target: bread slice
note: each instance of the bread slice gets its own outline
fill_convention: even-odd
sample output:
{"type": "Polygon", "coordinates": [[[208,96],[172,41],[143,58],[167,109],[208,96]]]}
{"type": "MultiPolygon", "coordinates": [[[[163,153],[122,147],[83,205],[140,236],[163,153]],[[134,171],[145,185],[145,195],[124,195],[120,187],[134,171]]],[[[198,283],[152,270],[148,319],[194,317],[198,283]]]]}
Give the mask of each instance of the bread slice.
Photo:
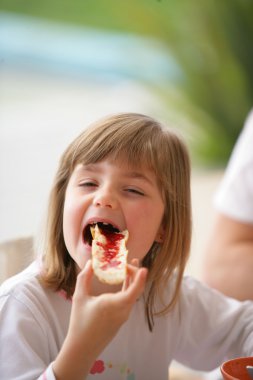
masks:
{"type": "Polygon", "coordinates": [[[95,227],[91,227],[91,233],[93,238],[92,243],[92,265],[94,273],[98,278],[102,282],[109,284],[120,284],[125,280],[127,271],[127,259],[128,251],[126,247],[126,242],[128,238],[128,231],[126,230],[122,232],[112,232],[105,230],[101,229],[96,223],[95,227]]]}

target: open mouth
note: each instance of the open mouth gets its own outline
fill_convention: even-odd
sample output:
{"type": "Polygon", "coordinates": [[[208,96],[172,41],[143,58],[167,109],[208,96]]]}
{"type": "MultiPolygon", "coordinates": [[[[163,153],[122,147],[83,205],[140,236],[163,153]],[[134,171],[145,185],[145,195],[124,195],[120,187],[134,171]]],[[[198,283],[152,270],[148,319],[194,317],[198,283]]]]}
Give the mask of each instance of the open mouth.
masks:
{"type": "Polygon", "coordinates": [[[92,243],[93,237],[92,238],[91,228],[95,228],[96,224],[97,224],[100,230],[105,235],[109,235],[121,232],[116,227],[109,223],[98,222],[96,223],[88,224],[85,228],[83,234],[83,238],[85,243],[89,244],[91,247],[92,243]]]}

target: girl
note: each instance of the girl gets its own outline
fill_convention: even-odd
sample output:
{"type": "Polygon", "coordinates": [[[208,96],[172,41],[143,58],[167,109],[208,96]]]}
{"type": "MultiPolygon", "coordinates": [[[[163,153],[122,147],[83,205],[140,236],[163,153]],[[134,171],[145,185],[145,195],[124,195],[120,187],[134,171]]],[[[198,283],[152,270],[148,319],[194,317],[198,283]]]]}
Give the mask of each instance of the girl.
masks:
{"type": "Polygon", "coordinates": [[[129,113],[116,115],[99,121],[83,132],[68,148],[63,155],[54,182],[49,203],[46,235],[42,260],[3,284],[0,295],[0,379],[40,379],[75,380],[94,379],[162,380],[168,378],[168,367],[173,359],[199,370],[212,370],[228,357],[253,355],[253,306],[251,302],[240,303],[209,289],[192,278],[182,278],[190,247],[191,225],[190,182],[190,168],[188,154],[184,145],[177,136],[152,118],[142,115],[129,113]],[[122,288],[101,284],[93,275],[90,258],[91,254],[89,227],[96,222],[111,224],[121,231],[127,229],[129,233],[128,246],[129,253],[128,276],[122,288]]]}

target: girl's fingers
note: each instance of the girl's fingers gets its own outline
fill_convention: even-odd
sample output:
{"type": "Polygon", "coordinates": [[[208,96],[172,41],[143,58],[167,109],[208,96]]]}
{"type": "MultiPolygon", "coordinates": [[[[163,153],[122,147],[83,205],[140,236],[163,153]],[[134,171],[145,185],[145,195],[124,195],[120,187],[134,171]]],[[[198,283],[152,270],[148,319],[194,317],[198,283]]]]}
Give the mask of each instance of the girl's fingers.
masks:
{"type": "Polygon", "coordinates": [[[88,260],[86,264],[77,277],[77,282],[76,286],[75,293],[86,295],[90,294],[91,282],[92,277],[93,275],[93,271],[92,267],[91,260],[88,260]]]}
{"type": "Polygon", "coordinates": [[[131,260],[131,265],[135,266],[135,267],[139,268],[140,265],[139,260],[140,259],[135,258],[131,260]]]}
{"type": "MultiPolygon", "coordinates": [[[[141,268],[139,269],[135,268],[135,270],[134,277],[124,293],[124,297],[126,298],[126,301],[132,303],[136,301],[140,296],[143,293],[145,286],[148,272],[146,268],[141,268]]],[[[130,268],[130,272],[132,269],[134,267],[130,268]]]]}
{"type": "MultiPolygon", "coordinates": [[[[139,268],[134,265],[128,264],[127,267],[127,276],[122,288],[122,292],[114,294],[113,299],[115,296],[115,301],[120,297],[123,302],[134,303],[140,296],[144,290],[146,281],[147,273],[147,268],[139,268]]],[[[78,273],[76,286],[73,298],[77,300],[79,299],[82,300],[87,296],[91,295],[91,283],[93,272],[91,261],[92,260],[88,260],[85,266],[79,274],[78,273]]],[[[138,260],[137,259],[137,263],[135,260],[134,264],[137,264],[138,260]]]]}
{"type": "MultiPolygon", "coordinates": [[[[134,266],[131,262],[131,264],[127,264],[127,273],[132,276],[136,274],[140,268],[139,269],[139,265],[136,265],[136,262],[134,266]]],[[[138,260],[137,261],[138,263],[138,260]]]]}
{"type": "Polygon", "coordinates": [[[137,273],[135,278],[130,287],[134,288],[132,289],[130,293],[132,292],[132,295],[135,300],[140,297],[140,296],[143,292],[145,288],[147,277],[148,272],[147,268],[140,268],[137,273]]]}
{"type": "Polygon", "coordinates": [[[129,278],[128,274],[127,274],[122,286],[122,291],[124,291],[128,288],[129,284],[129,278]]]}
{"type": "Polygon", "coordinates": [[[131,262],[131,264],[127,264],[127,273],[126,278],[123,284],[122,289],[123,291],[127,289],[132,281],[137,272],[139,265],[139,260],[137,259],[132,259],[131,262]]]}

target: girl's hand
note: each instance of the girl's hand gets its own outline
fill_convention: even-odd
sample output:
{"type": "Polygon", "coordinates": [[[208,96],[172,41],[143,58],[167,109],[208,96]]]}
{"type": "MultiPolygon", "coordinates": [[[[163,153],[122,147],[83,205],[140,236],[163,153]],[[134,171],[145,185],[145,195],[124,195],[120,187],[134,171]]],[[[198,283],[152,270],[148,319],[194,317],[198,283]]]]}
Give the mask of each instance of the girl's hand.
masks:
{"type": "Polygon", "coordinates": [[[144,290],[147,274],[147,269],[143,268],[139,268],[134,265],[128,265],[128,273],[126,281],[123,285],[122,290],[116,293],[107,293],[96,296],[91,295],[91,282],[93,274],[91,263],[89,260],[85,267],[78,275],[72,302],[72,308],[68,333],[62,349],[57,358],[54,364],[54,369],[57,379],[84,379],[97,357],[104,349],[117,333],[122,324],[127,320],[134,304],[144,290]],[[71,366],[75,362],[75,376],[72,371],[68,378],[64,363],[67,363],[71,366]]]}
{"type": "Polygon", "coordinates": [[[91,281],[93,273],[91,264],[90,260],[78,276],[75,291],[73,298],[73,303],[70,324],[70,333],[80,340],[80,335],[91,341],[90,344],[99,347],[104,348],[117,332],[120,327],[127,319],[134,304],[144,290],[147,271],[145,268],[139,269],[132,265],[128,265],[128,273],[127,278],[120,292],[114,293],[106,293],[95,297],[91,295],[91,281]]]}

